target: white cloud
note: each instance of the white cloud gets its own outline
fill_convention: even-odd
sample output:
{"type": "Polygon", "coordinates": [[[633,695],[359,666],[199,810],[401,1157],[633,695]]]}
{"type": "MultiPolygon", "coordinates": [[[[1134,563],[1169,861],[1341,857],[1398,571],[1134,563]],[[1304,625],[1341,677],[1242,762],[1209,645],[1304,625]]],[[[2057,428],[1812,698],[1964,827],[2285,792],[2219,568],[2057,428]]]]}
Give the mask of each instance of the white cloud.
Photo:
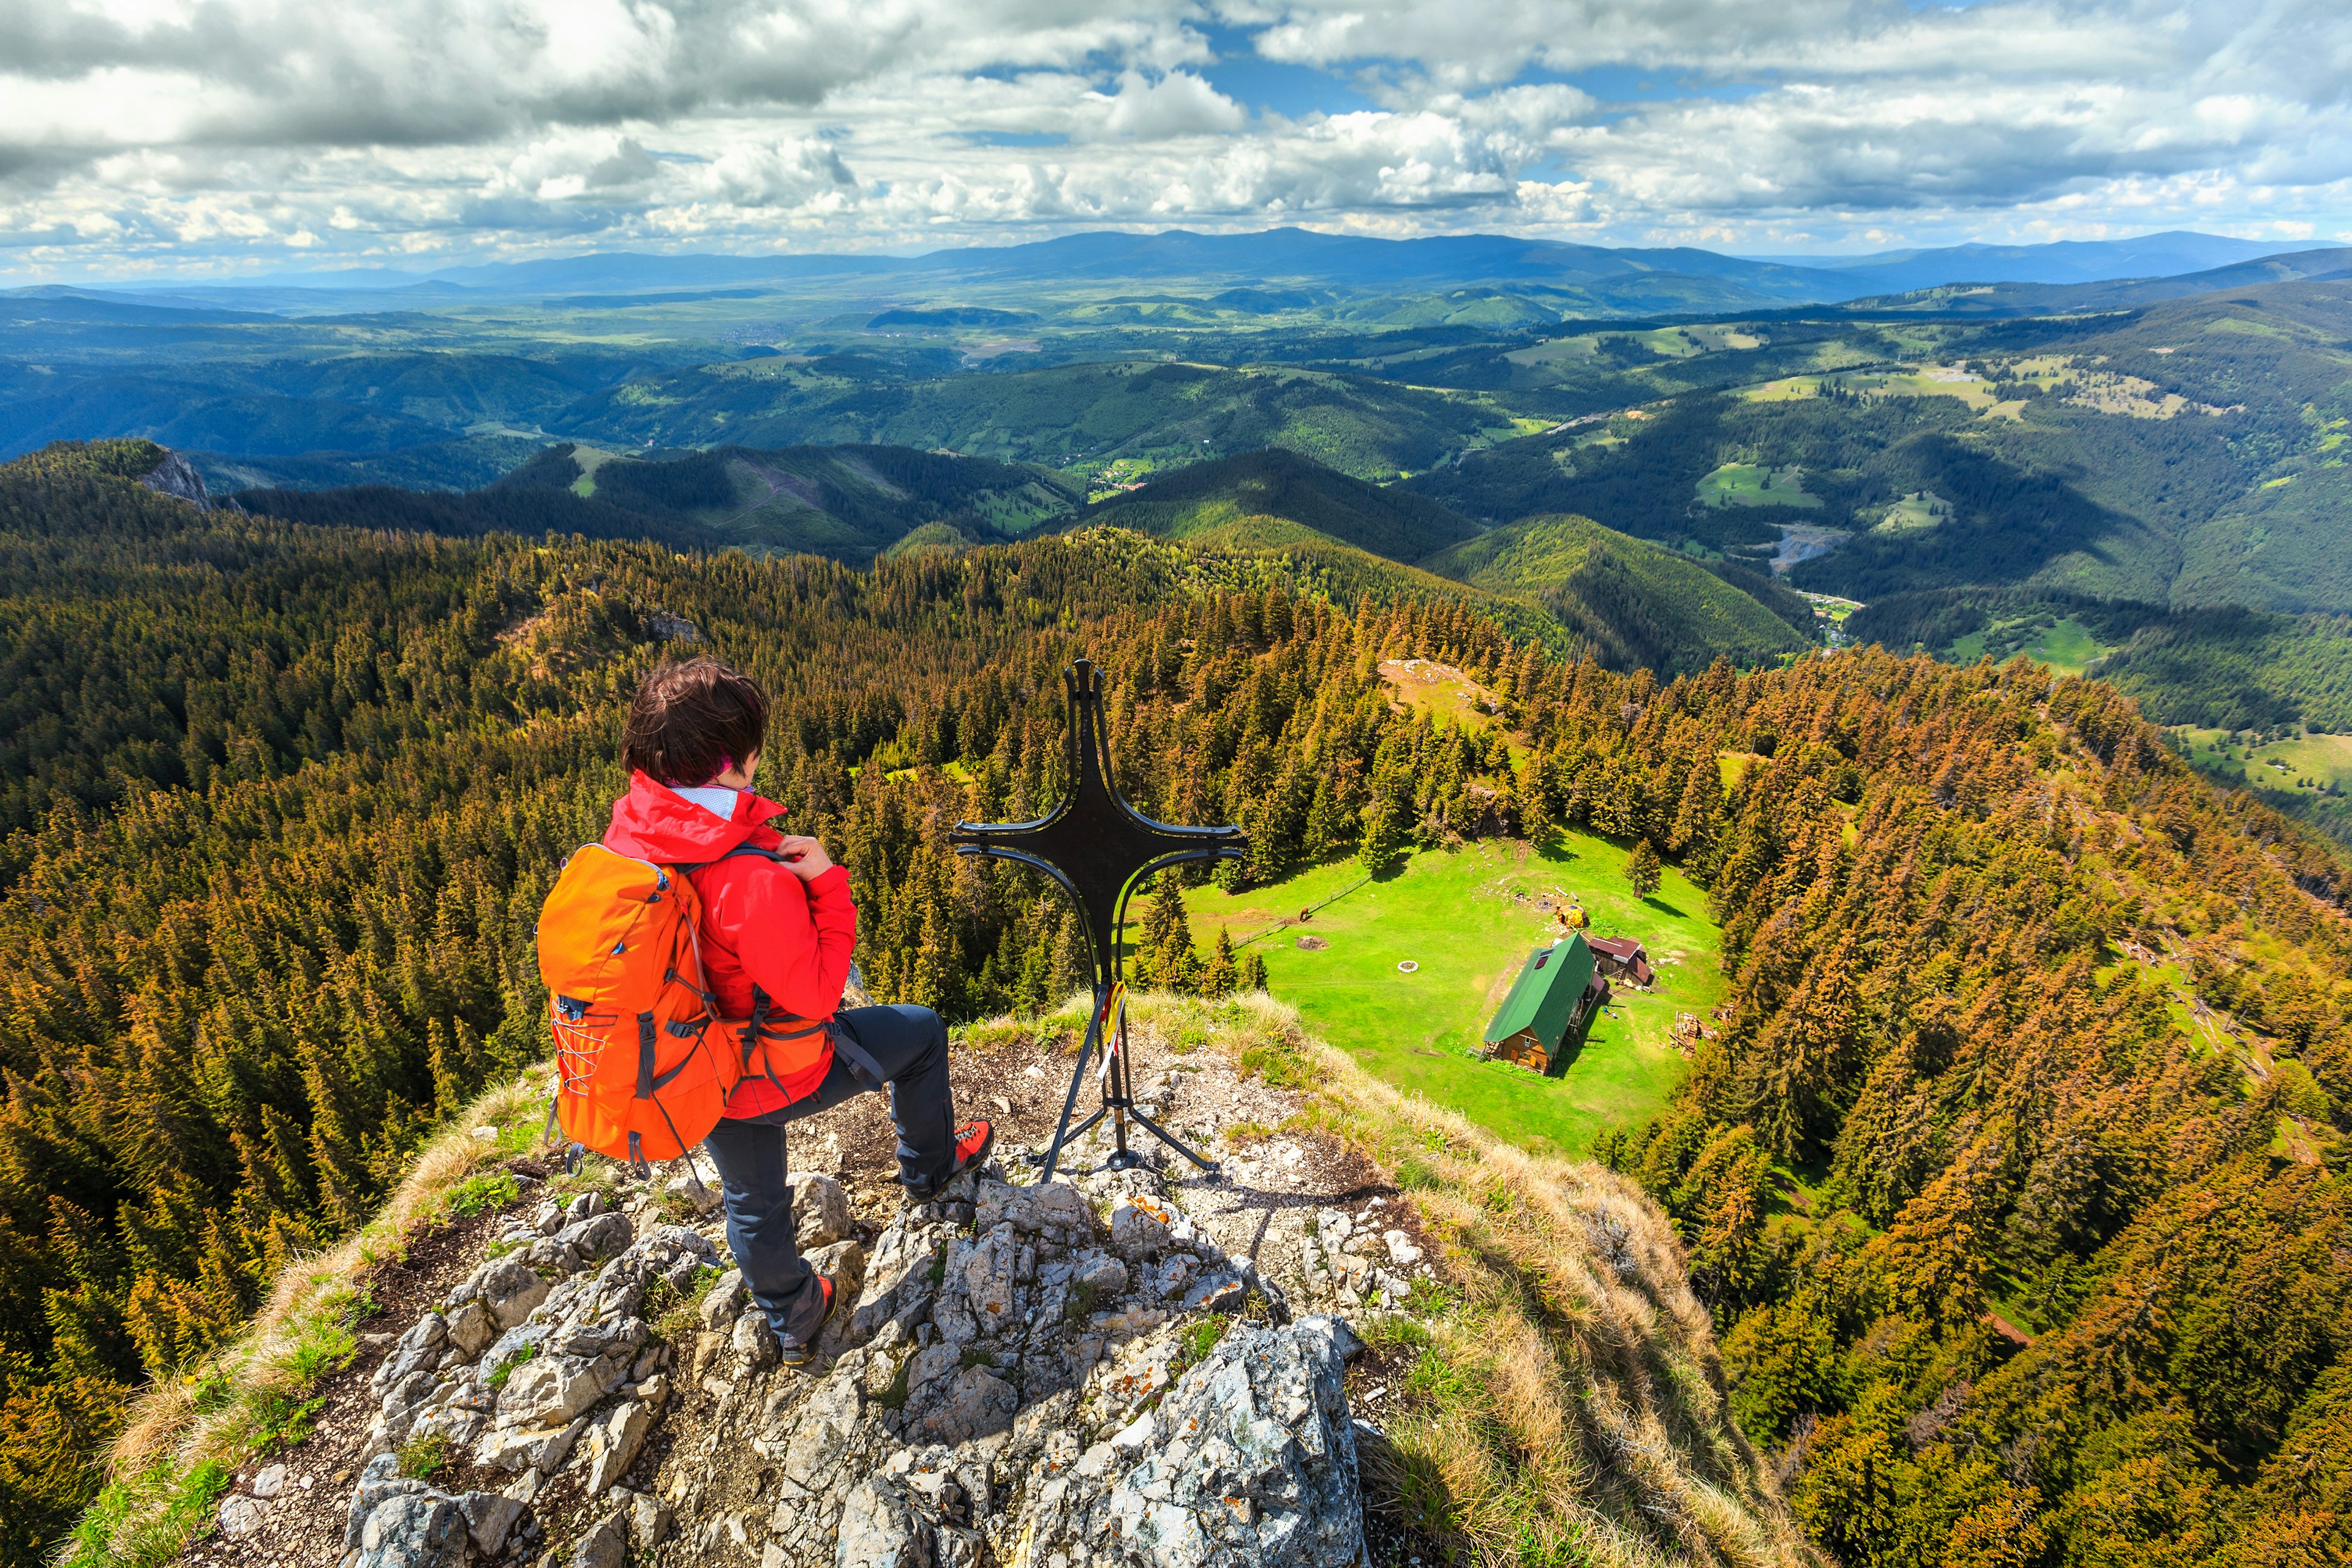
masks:
{"type": "Polygon", "coordinates": [[[1876,0],[0,0],[0,246],[13,272],[91,272],[266,255],[393,259],[629,244],[845,248],[1034,235],[1092,224],[1238,226],[1294,220],[1387,234],[1471,228],[1766,248],[2051,237],[2189,225],[2285,237],[2352,228],[2352,11],[2336,0],[2000,0],[1958,8],[1876,0]],[[1328,105],[1251,116],[1210,38],[1246,37],[1265,61],[1326,73],[1328,105]]]}

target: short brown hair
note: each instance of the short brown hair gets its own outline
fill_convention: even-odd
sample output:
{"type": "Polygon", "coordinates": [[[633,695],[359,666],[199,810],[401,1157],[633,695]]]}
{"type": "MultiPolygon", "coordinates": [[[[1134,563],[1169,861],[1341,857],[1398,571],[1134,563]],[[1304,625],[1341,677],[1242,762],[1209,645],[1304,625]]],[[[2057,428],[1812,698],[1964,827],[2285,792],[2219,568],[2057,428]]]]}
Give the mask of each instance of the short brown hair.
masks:
{"type": "Polygon", "coordinates": [[[761,751],[770,709],[769,700],[755,683],[713,658],[700,658],[661,665],[647,676],[631,704],[624,730],[623,762],[665,785],[698,787],[761,751]]]}

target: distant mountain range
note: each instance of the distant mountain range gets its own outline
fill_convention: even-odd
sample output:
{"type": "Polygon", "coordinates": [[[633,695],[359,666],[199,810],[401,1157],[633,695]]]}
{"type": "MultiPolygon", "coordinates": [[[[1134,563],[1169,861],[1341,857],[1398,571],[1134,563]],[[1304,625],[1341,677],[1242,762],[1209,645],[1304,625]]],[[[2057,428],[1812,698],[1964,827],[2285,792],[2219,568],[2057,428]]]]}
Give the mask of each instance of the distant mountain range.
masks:
{"type": "Polygon", "coordinates": [[[230,282],[190,281],[39,290],[40,296],[219,310],[263,308],[293,313],[551,295],[584,308],[633,303],[685,290],[868,280],[899,289],[940,282],[1019,286],[1168,279],[1378,291],[1484,285],[1556,289],[1619,311],[1763,308],[1841,302],[1959,285],[2075,285],[2195,274],[2294,251],[2296,247],[2175,231],[2124,240],[1893,251],[1857,257],[1740,258],[1693,247],[1620,248],[1486,234],[1394,240],[1280,228],[1248,234],[1094,232],[1007,247],[956,248],[906,258],[874,255],[654,255],[625,252],[446,268],[423,276],[380,268],[282,275],[230,282]]]}

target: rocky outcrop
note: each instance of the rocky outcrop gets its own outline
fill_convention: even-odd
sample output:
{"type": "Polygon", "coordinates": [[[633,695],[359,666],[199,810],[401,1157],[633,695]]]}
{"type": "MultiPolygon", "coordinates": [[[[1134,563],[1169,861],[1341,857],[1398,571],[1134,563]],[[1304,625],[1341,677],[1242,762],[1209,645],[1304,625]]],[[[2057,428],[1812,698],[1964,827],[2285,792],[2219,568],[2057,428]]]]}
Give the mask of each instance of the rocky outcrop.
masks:
{"type": "MultiPolygon", "coordinates": [[[[697,1394],[714,1405],[698,1443],[714,1458],[740,1445],[775,1463],[777,1500],[761,1525],[763,1568],[832,1568],[838,1563],[956,1568],[987,1560],[1055,1568],[1094,1563],[1353,1564],[1361,1554],[1361,1514],[1341,1371],[1354,1337],[1328,1318],[1291,1324],[1282,1297],[1223,1251],[1160,1193],[1156,1175],[1133,1172],[1032,1186],[969,1178],[937,1203],[904,1211],[877,1238],[854,1304],[829,1332],[830,1368],[818,1376],[767,1371],[724,1320],[745,1310],[731,1281],[713,1294],[694,1358],[697,1394]],[[1232,1322],[1246,1303],[1261,1321],[1232,1322]]],[[[695,1510],[694,1466],[671,1481],[681,1512],[695,1510]]]]}
{"type": "MultiPolygon", "coordinates": [[[[1363,1521],[1344,1370],[1359,1342],[1336,1317],[1293,1317],[1285,1292],[1225,1251],[1147,1169],[1020,1185],[994,1168],[864,1232],[831,1176],[796,1176],[794,1204],[813,1263],[835,1279],[840,1299],[814,1370],[778,1365],[776,1341],[709,1233],[608,1211],[598,1195],[541,1205],[436,1305],[404,1331],[373,1374],[373,1453],[352,1494],[342,1568],[412,1568],[536,1559],[549,1568],[633,1562],[751,1561],[766,1568],[970,1568],[983,1562],[1043,1568],[1118,1564],[1342,1568],[1362,1559],[1363,1521]],[[452,1456],[475,1489],[444,1489],[399,1475],[403,1455],[452,1456]],[[543,1530],[532,1508],[560,1495],[572,1523],[543,1530]],[[645,1313],[654,1292],[671,1306],[672,1339],[659,1337],[645,1313]],[[751,1495],[717,1479],[756,1471],[751,1495]]],[[[1377,1300],[1396,1256],[1328,1268],[1336,1289],[1377,1300]]],[[[1329,1258],[1351,1258],[1344,1215],[1322,1228],[1329,1258]]]]}
{"type": "Polygon", "coordinates": [[[167,451],[162,462],[140,479],[151,489],[188,501],[201,509],[208,509],[212,503],[201,476],[184,456],[176,452],[167,451]]]}

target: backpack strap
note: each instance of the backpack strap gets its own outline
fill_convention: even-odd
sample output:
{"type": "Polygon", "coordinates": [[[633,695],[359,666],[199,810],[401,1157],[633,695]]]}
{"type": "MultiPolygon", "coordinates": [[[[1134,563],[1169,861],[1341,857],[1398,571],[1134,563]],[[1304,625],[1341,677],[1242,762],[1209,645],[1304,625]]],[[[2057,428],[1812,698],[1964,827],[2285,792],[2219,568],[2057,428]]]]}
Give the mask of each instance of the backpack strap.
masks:
{"type": "MultiPolygon", "coordinates": [[[[848,1031],[831,1019],[813,1020],[793,1014],[774,1012],[772,1001],[755,984],[751,1025],[743,1036],[744,1068],[748,1071],[754,1043],[762,1039],[790,1040],[822,1032],[828,1036],[833,1049],[845,1063],[865,1089],[882,1090],[887,1081],[878,1065],[848,1031]],[[806,1025],[803,1028],[777,1030],[768,1027],[771,1018],[785,1023],[806,1025]]],[[[679,866],[680,874],[691,874],[736,857],[755,856],[782,866],[787,862],[782,853],[746,843],[736,846],[711,862],[679,866]]],[[[785,1092],[770,1068],[762,1073],[781,1095],[785,1092]]]]}

